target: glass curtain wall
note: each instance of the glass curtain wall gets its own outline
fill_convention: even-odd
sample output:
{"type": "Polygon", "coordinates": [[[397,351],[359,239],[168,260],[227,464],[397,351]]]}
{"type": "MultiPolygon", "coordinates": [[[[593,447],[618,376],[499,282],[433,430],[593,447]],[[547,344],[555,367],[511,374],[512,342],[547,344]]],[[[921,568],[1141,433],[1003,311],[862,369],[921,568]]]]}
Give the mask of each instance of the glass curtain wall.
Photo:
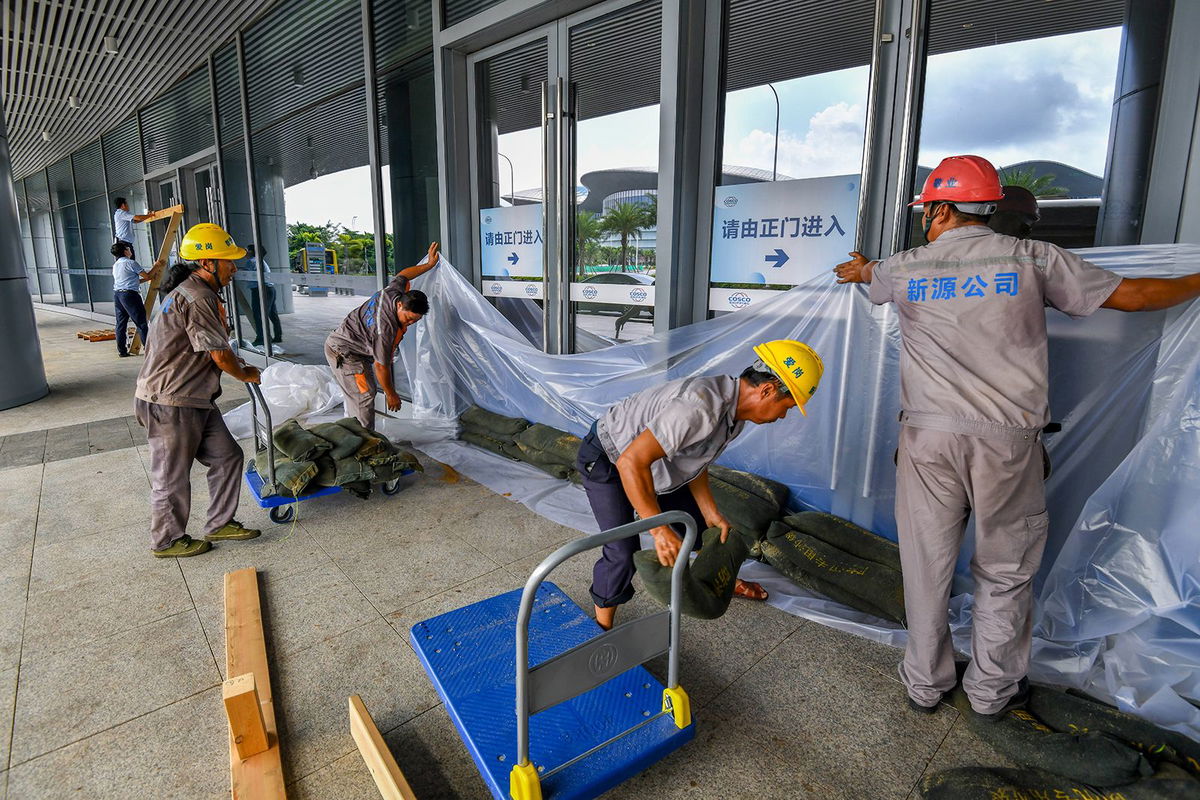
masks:
{"type": "Polygon", "coordinates": [[[113,232],[112,210],[106,194],[101,146],[98,140],[73,154],[72,159],[78,214],[82,240],[83,261],[93,312],[115,314],[111,276],[113,232]]]}
{"type": "Polygon", "coordinates": [[[787,289],[826,273],[854,247],[871,64],[875,0],[846,0],[831,14],[825,2],[769,0],[728,0],[726,4],[723,143],[721,169],[714,198],[709,308],[716,312],[736,311],[770,295],[764,292],[787,289]]]}
{"type": "MultiPolygon", "coordinates": [[[[984,156],[1001,170],[1001,183],[1025,189],[1036,198],[1040,218],[1033,226],[1033,237],[1068,247],[1086,247],[1094,244],[1104,182],[1126,3],[1122,0],[1068,0],[1050,6],[1042,0],[1020,0],[999,4],[973,0],[931,0],[925,80],[913,192],[917,195],[931,169],[945,156],[968,153],[984,156]]],[[[911,214],[907,234],[910,247],[923,244],[919,207],[911,214]]]]}
{"type": "Polygon", "coordinates": [[[37,274],[37,281],[42,303],[63,304],[63,294],[59,271],[49,190],[46,173],[42,171],[28,176],[25,181],[34,258],[37,274]]]}
{"type": "Polygon", "coordinates": [[[33,245],[29,211],[26,196],[24,180],[14,181],[14,190],[16,195],[21,238],[24,257],[25,268],[28,278],[29,289],[33,300],[40,303],[41,299],[33,245]]]}
{"type": "Polygon", "coordinates": [[[46,168],[50,192],[58,261],[67,305],[84,310],[91,310],[82,246],[81,231],[76,202],[74,181],[70,156],[46,168]]]}

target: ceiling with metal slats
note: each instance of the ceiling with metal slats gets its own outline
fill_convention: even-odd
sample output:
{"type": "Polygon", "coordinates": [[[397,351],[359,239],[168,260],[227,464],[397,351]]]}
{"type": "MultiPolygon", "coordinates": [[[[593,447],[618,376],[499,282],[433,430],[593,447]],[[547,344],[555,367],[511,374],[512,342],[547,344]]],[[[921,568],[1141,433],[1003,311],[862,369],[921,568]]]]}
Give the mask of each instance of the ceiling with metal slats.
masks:
{"type": "Polygon", "coordinates": [[[130,116],[134,110],[161,93],[201,63],[217,45],[272,4],[272,0],[98,0],[7,0],[0,11],[0,32],[3,36],[0,82],[11,147],[14,177],[19,179],[68,155],[130,116]],[[106,54],[104,38],[116,37],[118,54],[106,54]],[[70,108],[70,97],[78,98],[80,108],[70,108]]]}

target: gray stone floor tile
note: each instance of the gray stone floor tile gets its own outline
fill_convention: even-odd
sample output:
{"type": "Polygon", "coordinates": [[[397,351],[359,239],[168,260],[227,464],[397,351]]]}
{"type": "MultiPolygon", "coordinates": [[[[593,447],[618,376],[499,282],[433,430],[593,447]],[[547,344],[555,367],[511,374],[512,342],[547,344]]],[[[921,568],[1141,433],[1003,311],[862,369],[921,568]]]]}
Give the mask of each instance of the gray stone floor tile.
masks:
{"type": "Polygon", "coordinates": [[[130,433],[131,439],[135,446],[147,444],[146,430],[137,421],[136,417],[132,416],[123,418],[130,433]]]}
{"type": "MultiPolygon", "coordinates": [[[[224,573],[248,567],[257,567],[264,580],[277,581],[320,565],[332,564],[331,560],[309,532],[301,525],[284,527],[272,524],[262,529],[262,535],[253,540],[217,542],[209,552],[197,557],[177,560],[196,605],[224,604],[224,573]]],[[[243,520],[244,524],[250,525],[249,520],[243,520]]]]}
{"type": "Polygon", "coordinates": [[[401,726],[385,733],[385,739],[416,795],[423,800],[449,800],[453,798],[483,798],[489,796],[486,786],[443,705],[440,704],[401,726]]]}
{"type": "Polygon", "coordinates": [[[191,800],[229,800],[229,772],[227,726],[221,707],[220,687],[213,687],[10,769],[10,795],[15,798],[85,798],[89,800],[128,800],[132,798],[187,798],[191,800]]]}
{"type": "Polygon", "coordinates": [[[26,658],[22,661],[16,701],[12,763],[16,765],[129,720],[218,684],[220,679],[196,615],[190,611],[58,654],[26,658]]]}
{"type": "Polygon", "coordinates": [[[503,569],[499,568],[437,595],[409,605],[388,615],[388,620],[402,637],[407,641],[411,627],[418,622],[491,597],[522,587],[524,582],[519,580],[503,569]]]}
{"type": "Polygon", "coordinates": [[[534,514],[521,504],[493,495],[490,501],[478,504],[474,515],[445,529],[451,531],[499,564],[507,564],[545,549],[553,549],[578,536],[579,532],[534,514]]]}
{"type": "Polygon", "coordinates": [[[39,464],[0,471],[0,550],[32,546],[41,496],[43,465],[39,464]]]}
{"type": "Polygon", "coordinates": [[[381,730],[397,727],[438,703],[437,696],[411,648],[380,618],[371,623],[324,640],[274,663],[280,705],[277,709],[284,745],[285,774],[290,782],[305,777],[356,749],[349,732],[347,700],[351,694],[359,694],[381,730]]]}
{"type": "Polygon", "coordinates": [[[455,537],[429,532],[411,535],[399,529],[366,536],[352,548],[333,549],[324,539],[322,544],[339,566],[382,615],[386,616],[411,604],[438,594],[496,569],[496,563],[455,537]]]}
{"type": "Polygon", "coordinates": [[[1016,768],[1020,766],[997,751],[971,731],[965,720],[957,714],[952,726],[925,769],[925,775],[953,768],[978,765],[1003,768],[1016,768]]]}
{"type": "Polygon", "coordinates": [[[43,463],[45,450],[44,446],[6,447],[0,454],[0,469],[8,469],[43,463]]]}
{"type": "Polygon", "coordinates": [[[110,530],[123,529],[146,537],[149,516],[148,491],[149,486],[145,471],[134,449],[130,448],[45,464],[38,520],[38,541],[44,543],[110,530]]]}
{"type": "Polygon", "coordinates": [[[359,752],[356,749],[333,762],[298,780],[287,788],[289,800],[374,800],[380,796],[369,771],[359,752]]]}
{"type": "Polygon", "coordinates": [[[123,417],[110,419],[87,423],[89,451],[92,453],[123,449],[133,447],[134,443],[127,424],[123,417]]]}
{"type": "Polygon", "coordinates": [[[33,550],[32,543],[26,545],[0,549],[0,670],[17,666],[20,659],[30,567],[33,550]]]}
{"type": "Polygon", "coordinates": [[[10,740],[13,724],[13,714],[15,702],[18,671],[16,667],[0,671],[0,769],[7,768],[9,761],[9,750],[10,740]]]}
{"type": "Polygon", "coordinates": [[[89,454],[88,435],[88,427],[86,423],[53,428],[47,431],[45,458],[47,462],[79,457],[89,454]]]}
{"type": "MultiPolygon", "coordinates": [[[[265,633],[270,656],[277,661],[303,649],[379,618],[374,608],[332,562],[326,561],[309,568],[277,577],[264,573],[259,579],[265,633]]],[[[222,673],[225,667],[224,602],[199,606],[198,611],[207,637],[222,673]]]]}

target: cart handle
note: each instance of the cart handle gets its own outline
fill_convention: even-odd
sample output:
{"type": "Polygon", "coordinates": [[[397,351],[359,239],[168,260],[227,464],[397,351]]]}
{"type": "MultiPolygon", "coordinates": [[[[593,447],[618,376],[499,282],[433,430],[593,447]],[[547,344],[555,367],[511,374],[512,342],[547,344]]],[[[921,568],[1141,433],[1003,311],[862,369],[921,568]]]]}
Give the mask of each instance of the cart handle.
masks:
{"type": "Polygon", "coordinates": [[[254,383],[246,383],[250,397],[252,425],[255,441],[256,452],[267,451],[267,477],[271,487],[275,486],[275,463],[274,448],[272,438],[273,426],[269,407],[258,385],[254,383]],[[262,419],[258,416],[261,407],[262,419]]]}
{"type": "MultiPolygon", "coordinates": [[[[530,668],[528,663],[529,623],[537,590],[552,570],[571,557],[614,541],[667,525],[684,525],[685,536],[671,574],[671,601],[667,612],[669,619],[668,691],[678,689],[678,656],[681,612],[680,607],[683,572],[697,537],[697,524],[690,514],[677,510],[662,513],[646,519],[634,521],[609,530],[570,541],[545,558],[533,571],[523,590],[516,622],[516,670],[515,677],[518,765],[529,765],[530,668]]],[[[586,647],[592,653],[601,653],[600,648],[608,647],[614,655],[618,650],[615,643],[630,644],[631,635],[638,636],[645,632],[637,630],[642,620],[654,620],[660,615],[653,615],[616,627],[554,658],[562,660],[586,647]]],[[[584,685],[573,696],[587,690],[591,685],[584,685]]],[[[648,634],[641,639],[653,639],[653,634],[648,634]]],[[[648,657],[662,653],[660,649],[648,657]]]]}

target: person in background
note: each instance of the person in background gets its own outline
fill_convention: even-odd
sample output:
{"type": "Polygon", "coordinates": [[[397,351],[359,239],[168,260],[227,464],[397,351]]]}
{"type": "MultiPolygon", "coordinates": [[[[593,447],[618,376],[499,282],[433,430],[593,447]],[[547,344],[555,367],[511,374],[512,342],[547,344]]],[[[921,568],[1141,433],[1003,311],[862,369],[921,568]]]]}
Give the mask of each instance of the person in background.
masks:
{"type": "Polygon", "coordinates": [[[1039,209],[1037,199],[1029,190],[1019,186],[1006,185],[1002,187],[1003,197],[997,204],[996,210],[988,220],[988,227],[996,233],[1012,236],[1019,239],[1030,239],[1033,228],[1040,219],[1039,209]]]}
{"type": "Polygon", "coordinates": [[[396,350],[408,327],[420,320],[429,310],[428,298],[423,292],[410,289],[410,281],[435,267],[439,259],[439,243],[433,242],[429,247],[426,262],[399,271],[383,290],[372,294],[369,299],[348,315],[326,340],[324,352],[335,379],[344,393],[346,416],[355,416],[366,429],[374,430],[376,392],[382,388],[389,411],[399,411],[401,399],[395,388],[393,366],[396,350]]]}
{"type": "MultiPolygon", "coordinates": [[[[262,314],[262,308],[260,304],[260,294],[256,271],[256,266],[259,261],[253,244],[248,244],[245,249],[248,256],[239,264],[237,280],[244,282],[248,290],[250,315],[255,332],[255,338],[252,344],[260,347],[264,344],[262,314]]],[[[264,247],[262,253],[263,282],[266,293],[266,306],[267,316],[272,333],[271,342],[277,344],[282,343],[283,339],[282,327],[276,304],[276,290],[269,277],[271,270],[266,261],[266,251],[264,247]]]]}
{"type": "Polygon", "coordinates": [[[1200,296],[1200,274],[1176,278],[1123,278],[1053,244],[998,234],[987,226],[1003,195],[996,169],[983,157],[969,155],[946,158],[931,172],[915,205],[923,205],[922,225],[929,243],[874,262],[857,253],[834,269],[840,283],[868,283],[870,301],[897,305],[901,344],[901,411],[895,503],[908,629],[907,647],[899,671],[912,710],[931,714],[957,680],[948,620],[948,604],[956,560],[969,516],[975,514],[975,552],[970,567],[975,580],[971,662],[961,680],[975,718],[992,723],[1027,702],[1034,584],[1048,533],[1042,429],[1049,423],[1047,305],[1078,319],[1103,308],[1125,311],[1161,310],[1200,296]]]}
{"type": "Polygon", "coordinates": [[[209,551],[212,541],[253,539],[261,534],[259,530],[249,529],[234,519],[240,495],[244,453],[229,431],[215,402],[220,393],[222,371],[243,382],[259,383],[259,370],[242,362],[230,349],[223,305],[218,294],[229,283],[245,253],[221,227],[206,222],[189,228],[180,245],[180,257],[194,263],[192,271],[174,265],[168,279],[183,279],[163,299],[160,313],[151,326],[146,359],[139,373],[135,395],[135,416],[146,430],[150,455],[151,510],[150,529],[152,555],[161,558],[189,557],[209,551]],[[209,506],[204,540],[192,540],[185,532],[191,509],[190,471],[194,460],[207,467],[209,506]]]}
{"type": "MultiPolygon", "coordinates": [[[[718,509],[708,482],[708,468],[748,423],[767,424],[783,419],[791,408],[804,406],[815,392],[823,371],[823,362],[806,343],[780,339],[754,347],[758,360],[736,377],[712,376],[678,379],[641,391],[613,405],[595,422],[581,444],[576,465],[597,524],[602,531],[672,510],[683,511],[708,527],[720,528],[723,543],[731,526],[718,509]]],[[[593,569],[592,595],[597,623],[606,630],[613,628],[618,607],[633,598],[634,555],[641,547],[637,536],[606,543],[593,569]]],[[[666,526],[650,530],[660,564],[670,567],[681,556],[682,532],[666,526]]],[[[760,585],[738,579],[734,591],[737,596],[760,601],[768,597],[760,585]]]]}
{"type": "Polygon", "coordinates": [[[117,197],[115,201],[114,220],[114,232],[116,243],[128,245],[130,249],[130,258],[134,258],[132,242],[133,238],[133,224],[143,222],[150,219],[153,215],[148,213],[146,214],[136,215],[129,211],[128,204],[125,197],[117,197]]]}
{"type": "Polygon", "coordinates": [[[151,270],[147,271],[133,259],[132,247],[123,241],[112,245],[111,252],[116,259],[112,268],[114,284],[115,326],[115,340],[119,358],[129,357],[127,337],[128,324],[132,322],[144,347],[148,339],[147,321],[143,298],[139,290],[140,283],[152,280],[165,264],[165,259],[154,262],[151,270]]]}

